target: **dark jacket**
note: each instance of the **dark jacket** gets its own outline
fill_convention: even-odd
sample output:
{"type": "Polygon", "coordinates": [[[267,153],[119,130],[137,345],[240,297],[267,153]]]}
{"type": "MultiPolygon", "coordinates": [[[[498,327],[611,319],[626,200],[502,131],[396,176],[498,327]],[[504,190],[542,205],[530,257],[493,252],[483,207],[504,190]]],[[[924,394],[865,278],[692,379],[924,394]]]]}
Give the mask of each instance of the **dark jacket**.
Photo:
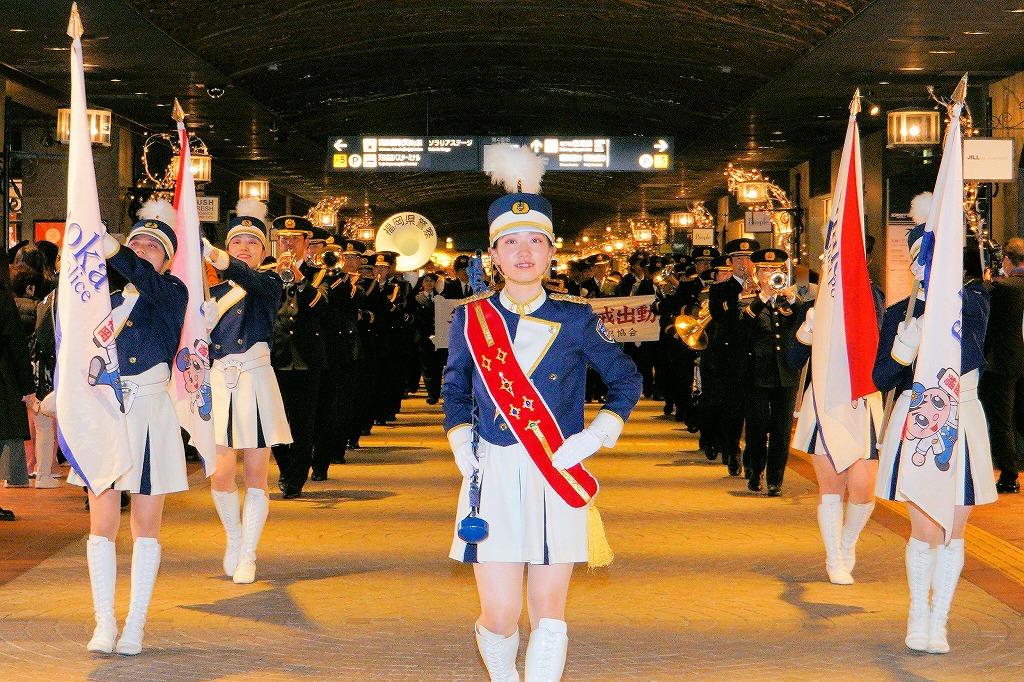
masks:
{"type": "Polygon", "coordinates": [[[285,287],[281,306],[279,310],[272,351],[272,365],[277,371],[298,370],[310,370],[319,371],[325,367],[327,360],[323,329],[323,320],[327,313],[328,303],[323,285],[324,272],[303,262],[299,267],[304,276],[303,280],[285,287]]]}
{"type": "Polygon", "coordinates": [[[1024,337],[1020,332],[1024,315],[1024,269],[1019,269],[1006,278],[992,282],[990,312],[984,344],[985,357],[988,364],[986,371],[998,373],[1015,378],[1024,377],[1024,337]]]}
{"type": "Polygon", "coordinates": [[[790,347],[794,342],[795,333],[805,316],[806,304],[797,299],[792,305],[777,302],[766,303],[756,296],[744,310],[740,317],[747,346],[748,359],[746,367],[751,385],[765,388],[798,386],[800,370],[792,366],[787,357],[790,347]]]}
{"type": "Polygon", "coordinates": [[[9,291],[0,290],[0,440],[26,440],[30,436],[26,409],[21,397],[33,393],[35,388],[29,356],[28,345],[19,314],[9,291]]]}

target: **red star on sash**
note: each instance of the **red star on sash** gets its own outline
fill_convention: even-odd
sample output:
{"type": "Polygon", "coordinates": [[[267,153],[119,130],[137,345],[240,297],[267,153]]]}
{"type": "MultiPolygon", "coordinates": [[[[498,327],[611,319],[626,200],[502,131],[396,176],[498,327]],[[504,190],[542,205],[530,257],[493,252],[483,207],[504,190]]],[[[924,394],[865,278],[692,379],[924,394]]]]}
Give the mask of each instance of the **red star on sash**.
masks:
{"type": "Polygon", "coordinates": [[[491,359],[484,356],[481,360],[481,364],[486,370],[490,370],[491,368],[491,359]]]}
{"type": "Polygon", "coordinates": [[[496,353],[496,359],[504,365],[507,357],[507,353],[502,349],[499,348],[496,353]]]}
{"type": "Polygon", "coordinates": [[[513,382],[509,380],[504,377],[503,373],[499,372],[499,376],[501,381],[500,389],[508,392],[514,396],[513,386],[513,382]]]}

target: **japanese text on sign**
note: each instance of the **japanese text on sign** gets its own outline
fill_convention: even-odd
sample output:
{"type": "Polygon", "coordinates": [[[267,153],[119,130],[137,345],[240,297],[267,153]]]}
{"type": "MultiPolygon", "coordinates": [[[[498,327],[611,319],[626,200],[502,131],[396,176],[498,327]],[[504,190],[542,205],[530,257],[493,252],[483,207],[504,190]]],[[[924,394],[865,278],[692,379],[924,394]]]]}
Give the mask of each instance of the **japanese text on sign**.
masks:
{"type": "Polygon", "coordinates": [[[659,328],[658,317],[650,310],[655,297],[651,295],[643,296],[591,299],[590,303],[593,310],[603,323],[612,339],[619,342],[632,342],[655,341],[659,339],[659,328]]]}

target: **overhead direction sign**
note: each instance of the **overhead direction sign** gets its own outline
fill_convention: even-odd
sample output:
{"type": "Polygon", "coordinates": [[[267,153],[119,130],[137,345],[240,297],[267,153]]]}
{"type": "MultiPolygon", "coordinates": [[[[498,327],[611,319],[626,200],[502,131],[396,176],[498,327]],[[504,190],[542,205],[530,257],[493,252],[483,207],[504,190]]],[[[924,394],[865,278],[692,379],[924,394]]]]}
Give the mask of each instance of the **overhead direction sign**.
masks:
{"type": "Polygon", "coordinates": [[[328,169],[335,172],[366,171],[376,172],[471,171],[482,171],[483,149],[487,144],[508,143],[530,147],[535,153],[547,157],[547,171],[627,171],[640,172],[673,170],[674,141],[672,137],[624,137],[562,138],[549,136],[473,137],[348,137],[328,137],[328,169]]]}

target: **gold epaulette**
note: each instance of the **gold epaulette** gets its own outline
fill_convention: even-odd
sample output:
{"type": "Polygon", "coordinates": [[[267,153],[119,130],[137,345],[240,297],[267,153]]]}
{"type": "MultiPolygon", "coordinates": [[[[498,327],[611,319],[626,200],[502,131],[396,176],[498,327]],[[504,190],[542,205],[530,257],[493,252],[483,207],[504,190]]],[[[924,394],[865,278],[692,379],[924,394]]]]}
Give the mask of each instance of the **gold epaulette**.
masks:
{"type": "Polygon", "coordinates": [[[548,297],[553,300],[565,301],[589,306],[590,302],[588,299],[578,296],[553,292],[549,292],[548,297]]]}
{"type": "Polygon", "coordinates": [[[325,271],[321,268],[313,277],[311,283],[315,287],[319,287],[323,281],[325,276],[325,271]]]}
{"type": "Polygon", "coordinates": [[[276,271],[276,263],[267,263],[269,264],[260,265],[256,271],[260,272],[276,271]]]}
{"type": "Polygon", "coordinates": [[[458,302],[457,305],[463,305],[488,298],[492,296],[497,292],[493,290],[488,290],[471,296],[458,302]]]}

